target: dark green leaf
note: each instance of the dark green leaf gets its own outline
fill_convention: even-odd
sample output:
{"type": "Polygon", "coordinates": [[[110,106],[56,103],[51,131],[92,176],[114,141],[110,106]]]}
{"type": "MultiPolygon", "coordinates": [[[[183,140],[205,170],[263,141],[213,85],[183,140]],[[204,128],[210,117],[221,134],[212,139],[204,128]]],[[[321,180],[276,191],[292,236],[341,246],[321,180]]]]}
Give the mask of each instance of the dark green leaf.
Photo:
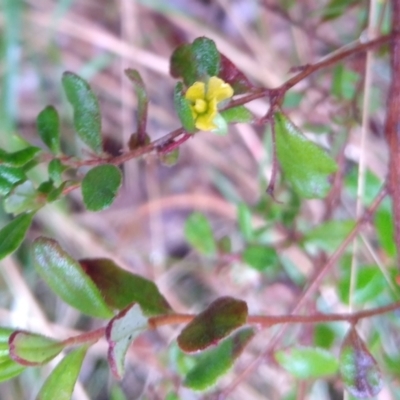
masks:
{"type": "Polygon", "coordinates": [[[0,166],[0,195],[3,196],[7,195],[11,191],[13,187],[20,183],[24,182],[27,178],[23,169],[1,165],[0,166]]]}
{"type": "Polygon", "coordinates": [[[109,307],[121,310],[134,302],[138,303],[143,311],[147,315],[157,315],[169,313],[171,309],[168,303],[159,291],[157,287],[153,282],[138,275],[129,272],[117,266],[112,260],[102,258],[100,259],[84,259],[79,261],[84,271],[93,281],[102,294],[102,296],[109,307]]]}
{"type": "Polygon", "coordinates": [[[105,164],[93,168],[86,174],[82,182],[82,193],[85,206],[89,211],[100,211],[109,207],[115,199],[122,182],[122,175],[119,168],[110,164],[105,164]]]}
{"type": "Polygon", "coordinates": [[[88,346],[83,346],[72,351],[61,360],[48,377],[40,390],[39,394],[37,395],[36,400],[69,400],[71,399],[75,384],[78,378],[81,367],[88,348],[88,346]]]}
{"type": "Polygon", "coordinates": [[[183,86],[181,82],[178,82],[175,87],[174,94],[174,106],[177,113],[180,121],[182,125],[186,132],[191,133],[197,132],[196,131],[195,123],[189,101],[185,98],[182,92],[183,90],[183,86]]]}
{"type": "Polygon", "coordinates": [[[12,153],[8,153],[1,149],[0,150],[0,164],[4,164],[11,167],[21,167],[33,160],[37,153],[41,151],[41,148],[30,146],[20,150],[12,153]]]}
{"type": "Polygon", "coordinates": [[[48,203],[55,201],[59,199],[67,185],[71,182],[68,181],[64,181],[60,186],[53,189],[48,193],[47,198],[47,202],[50,202],[48,203]]]}
{"type": "Polygon", "coordinates": [[[8,255],[13,252],[21,245],[30,226],[34,215],[33,211],[29,213],[23,214],[18,216],[0,230],[0,259],[4,258],[8,255]]]}
{"type": "Polygon", "coordinates": [[[319,324],[315,326],[314,335],[314,343],[316,347],[324,348],[327,349],[331,348],[331,347],[335,340],[336,335],[335,334],[334,330],[327,324],[319,324]]]}
{"type": "Polygon", "coordinates": [[[23,372],[26,367],[16,362],[9,357],[7,356],[5,357],[0,359],[0,382],[3,382],[13,378],[17,376],[22,372],[23,372]]]}
{"type": "Polygon", "coordinates": [[[343,342],[340,355],[340,374],[346,389],[349,393],[357,398],[364,398],[376,396],[382,388],[383,384],[381,373],[374,358],[368,350],[354,327],[352,327],[343,342]]]}
{"type": "Polygon", "coordinates": [[[271,247],[259,245],[250,245],[243,251],[242,255],[243,261],[247,263],[250,266],[260,271],[266,270],[267,268],[272,266],[276,264],[277,260],[277,254],[275,249],[271,247]]]}
{"type": "Polygon", "coordinates": [[[222,54],[220,54],[221,60],[221,65],[220,70],[218,76],[225,82],[229,84],[233,89],[235,94],[243,94],[248,92],[254,89],[255,87],[237,67],[226,57],[222,54]]]}
{"type": "Polygon", "coordinates": [[[248,123],[252,122],[254,118],[252,114],[246,107],[242,106],[239,106],[221,111],[220,113],[227,123],[248,123]]]}
{"type": "Polygon", "coordinates": [[[148,319],[143,314],[138,304],[134,304],[121,312],[110,321],[106,329],[106,337],[109,345],[108,358],[111,370],[116,379],[122,379],[124,372],[124,366],[125,356],[128,349],[133,340],[143,332],[148,329],[148,319]]]}
{"type": "Polygon", "coordinates": [[[191,44],[185,44],[178,47],[173,53],[171,57],[170,68],[170,72],[173,77],[178,78],[182,77],[186,85],[189,86],[195,82],[204,80],[208,77],[217,76],[220,68],[220,55],[213,41],[204,37],[199,37],[191,44]]]}
{"type": "Polygon", "coordinates": [[[99,290],[90,278],[86,274],[79,263],[70,257],[59,245],[56,241],[42,237],[35,240],[32,245],[33,257],[34,264],[38,273],[48,285],[62,300],[83,313],[94,317],[106,319],[110,318],[114,315],[105,302],[99,290]]]}
{"type": "Polygon", "coordinates": [[[302,133],[280,112],[274,114],[276,134],[276,146],[278,159],[285,176],[291,183],[298,194],[306,198],[321,198],[325,197],[330,187],[328,181],[328,177],[337,170],[336,162],[316,145],[304,137],[302,133]]]}
{"type": "Polygon", "coordinates": [[[41,111],[38,116],[36,122],[36,126],[40,136],[42,140],[51,151],[52,153],[57,155],[61,153],[60,144],[60,124],[59,117],[57,111],[54,107],[50,105],[41,111]]]}
{"type": "Polygon", "coordinates": [[[236,360],[242,352],[255,333],[254,328],[244,328],[234,334],[222,342],[215,348],[209,350],[200,356],[198,361],[193,369],[189,371],[184,381],[184,385],[192,389],[202,391],[215,384],[217,380],[231,368],[236,360]]]}
{"type": "Polygon", "coordinates": [[[147,116],[148,102],[148,98],[145,86],[143,81],[138,71],[131,69],[126,69],[125,73],[132,83],[133,83],[138,101],[137,120],[138,127],[137,131],[144,134],[146,130],[147,116]]]}
{"type": "Polygon", "coordinates": [[[77,75],[71,72],[64,72],[62,79],[63,87],[69,102],[73,106],[74,122],[74,126],[77,133],[84,143],[97,153],[102,153],[101,122],[101,116],[98,101],[87,82],[77,75]]]}
{"type": "Polygon", "coordinates": [[[346,11],[352,6],[358,3],[360,3],[360,0],[330,0],[330,1],[323,9],[323,13],[322,15],[323,21],[326,21],[338,18],[346,14],[346,11]]]}
{"type": "Polygon", "coordinates": [[[335,374],[338,369],[338,361],[335,356],[324,349],[308,347],[297,347],[280,351],[275,354],[275,358],[282,367],[294,376],[300,379],[308,379],[312,378],[315,379],[335,374]]]}
{"type": "Polygon", "coordinates": [[[212,229],[208,220],[205,215],[199,212],[195,212],[190,215],[185,224],[185,236],[187,241],[198,251],[203,254],[211,256],[216,253],[216,245],[213,234],[212,229]]]}
{"type": "Polygon", "coordinates": [[[9,343],[9,347],[10,357],[15,361],[25,366],[31,366],[40,365],[46,363],[55,357],[63,350],[64,346],[63,342],[59,342],[41,335],[35,334],[28,332],[17,330],[10,336],[9,343]]]}
{"type": "Polygon", "coordinates": [[[44,205],[44,199],[39,197],[31,181],[26,181],[12,190],[12,193],[7,196],[3,202],[4,210],[8,213],[16,215],[29,211],[33,211],[38,209],[44,205]]]}
{"type": "Polygon", "coordinates": [[[179,346],[183,351],[190,352],[202,350],[211,345],[216,343],[223,338],[229,335],[234,330],[245,324],[247,319],[247,306],[246,302],[229,297],[221,297],[216,300],[205,310],[196,316],[181,332],[177,339],[179,346]]]}

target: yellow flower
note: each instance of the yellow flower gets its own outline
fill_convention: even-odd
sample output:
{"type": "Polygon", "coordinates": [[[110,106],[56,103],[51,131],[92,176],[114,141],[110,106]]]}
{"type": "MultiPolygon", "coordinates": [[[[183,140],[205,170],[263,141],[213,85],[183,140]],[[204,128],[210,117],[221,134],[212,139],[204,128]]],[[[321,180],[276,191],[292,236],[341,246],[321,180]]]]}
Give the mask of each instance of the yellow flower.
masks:
{"type": "Polygon", "coordinates": [[[196,128],[205,131],[210,131],[217,128],[213,121],[217,115],[218,109],[217,110],[218,103],[228,99],[233,96],[234,92],[231,86],[223,81],[222,79],[215,77],[211,77],[207,83],[201,82],[196,82],[191,86],[188,89],[184,97],[189,101],[196,128]]]}

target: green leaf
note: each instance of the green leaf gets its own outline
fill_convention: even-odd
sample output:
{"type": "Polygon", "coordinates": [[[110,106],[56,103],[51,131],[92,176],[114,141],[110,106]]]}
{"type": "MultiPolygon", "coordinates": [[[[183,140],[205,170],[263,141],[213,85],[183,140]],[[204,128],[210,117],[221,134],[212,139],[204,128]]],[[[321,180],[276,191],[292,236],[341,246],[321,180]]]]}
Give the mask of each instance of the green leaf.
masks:
{"type": "Polygon", "coordinates": [[[344,65],[341,64],[335,67],[333,74],[332,88],[331,93],[335,96],[340,99],[349,100],[353,99],[357,91],[357,84],[360,78],[358,74],[351,70],[346,68],[344,65]]]}
{"type": "Polygon", "coordinates": [[[51,160],[48,166],[48,171],[49,177],[56,185],[60,185],[62,182],[62,174],[68,167],[64,166],[59,159],[55,159],[51,160]]]}
{"type": "Polygon", "coordinates": [[[183,351],[190,352],[202,350],[211,345],[216,343],[223,338],[227,336],[233,331],[246,323],[248,310],[246,302],[229,297],[221,297],[216,300],[205,310],[196,316],[181,332],[177,339],[178,344],[183,351]]]}
{"type": "Polygon", "coordinates": [[[16,362],[9,357],[7,356],[8,357],[1,358],[0,361],[0,382],[3,382],[11,379],[17,376],[22,372],[24,371],[26,367],[16,362]]]}
{"type": "Polygon", "coordinates": [[[307,198],[321,198],[325,197],[330,187],[328,180],[329,175],[335,172],[337,168],[335,161],[331,158],[321,149],[317,145],[306,139],[303,135],[283,114],[278,112],[274,115],[276,135],[276,146],[278,159],[285,176],[290,182],[297,193],[301,196],[307,198]]]}
{"type": "Polygon", "coordinates": [[[357,398],[364,398],[376,396],[382,388],[383,384],[381,373],[375,359],[368,350],[354,327],[352,327],[343,342],[340,355],[340,374],[346,389],[349,393],[357,398]]]}
{"type": "Polygon", "coordinates": [[[10,337],[13,332],[14,334],[15,329],[9,328],[0,327],[0,363],[3,358],[4,358],[8,357],[9,353],[9,347],[8,342],[10,337]]]}
{"type": "Polygon", "coordinates": [[[110,321],[106,329],[106,338],[109,344],[108,359],[112,373],[118,379],[122,379],[124,372],[124,362],[126,353],[132,341],[143,332],[148,329],[148,319],[143,314],[138,304],[134,304],[121,312],[110,321]]]}
{"type": "Polygon", "coordinates": [[[64,349],[64,344],[44,336],[23,331],[17,330],[9,337],[9,347],[10,357],[15,361],[25,366],[32,366],[41,365],[48,362],[58,355],[64,349]]]}
{"type": "Polygon", "coordinates": [[[235,64],[230,61],[227,57],[220,53],[221,60],[221,64],[219,74],[218,76],[225,82],[229,84],[233,89],[235,94],[242,94],[247,93],[255,88],[254,86],[241,71],[237,68],[235,64]]]}
{"type": "Polygon", "coordinates": [[[246,107],[242,106],[239,106],[221,111],[220,113],[227,123],[251,123],[254,119],[254,118],[252,114],[246,107]]]}
{"type": "Polygon", "coordinates": [[[330,253],[336,250],[343,241],[349,234],[355,225],[354,220],[332,220],[320,224],[306,233],[303,238],[303,243],[306,249],[310,254],[314,254],[320,251],[325,251],[330,253]]]}
{"type": "Polygon", "coordinates": [[[192,44],[185,44],[178,47],[172,54],[170,64],[170,72],[173,77],[178,78],[182,77],[187,86],[191,86],[194,82],[204,80],[208,77],[217,76],[220,68],[220,55],[213,41],[205,37],[196,38],[192,44]]]}
{"type": "Polygon", "coordinates": [[[287,371],[294,376],[300,379],[308,379],[312,378],[315,379],[335,374],[338,369],[338,361],[334,355],[324,349],[308,347],[296,347],[279,351],[275,355],[276,361],[287,371]]]}
{"type": "Polygon", "coordinates": [[[315,326],[314,333],[314,343],[316,347],[327,349],[331,348],[335,340],[336,334],[335,336],[335,331],[327,324],[319,324],[315,326]]]}
{"type": "Polygon", "coordinates": [[[243,251],[242,256],[243,261],[247,263],[250,266],[260,271],[263,271],[276,264],[277,260],[277,254],[275,249],[271,247],[259,245],[250,245],[243,251]]]}
{"type": "MultiPolygon", "coordinates": [[[[382,273],[376,265],[363,265],[356,269],[355,285],[352,296],[352,302],[356,305],[364,306],[368,303],[376,300],[381,294],[386,292],[388,284],[382,273]]],[[[346,265],[341,271],[337,288],[338,295],[341,301],[345,304],[349,304],[350,285],[351,277],[350,279],[351,272],[350,267],[346,265]]]]}
{"type": "Polygon", "coordinates": [[[0,148],[0,164],[4,164],[11,167],[21,167],[25,165],[29,162],[34,159],[34,158],[41,150],[39,147],[30,146],[20,150],[12,153],[8,153],[0,148]]]}
{"type": "Polygon", "coordinates": [[[89,211],[100,211],[106,209],[111,205],[115,198],[122,183],[122,174],[119,168],[110,164],[105,164],[93,168],[86,174],[82,182],[82,193],[85,206],[89,211]]]}
{"type": "Polygon", "coordinates": [[[248,241],[252,240],[254,233],[252,223],[252,215],[250,210],[246,204],[242,203],[241,202],[238,206],[237,211],[237,217],[238,221],[239,229],[242,234],[244,239],[248,241]]]}
{"type": "Polygon", "coordinates": [[[38,273],[47,284],[62,300],[83,313],[94,317],[106,319],[110,318],[114,315],[105,302],[99,290],[90,278],[86,274],[78,262],[68,255],[59,245],[55,240],[40,237],[33,242],[32,247],[34,265],[38,273]]]}
{"type": "Polygon", "coordinates": [[[51,151],[53,154],[57,155],[61,153],[60,142],[60,125],[59,116],[57,111],[54,107],[50,105],[43,109],[39,114],[37,118],[36,123],[37,130],[42,140],[51,151]]]}
{"type": "Polygon", "coordinates": [[[212,229],[208,220],[205,215],[199,212],[193,212],[186,221],[185,226],[185,236],[187,241],[198,251],[203,254],[211,256],[215,254],[217,249],[213,234],[212,229]]]}
{"type": "Polygon", "coordinates": [[[159,291],[155,283],[138,275],[129,272],[119,267],[111,260],[103,258],[97,259],[84,259],[78,260],[84,271],[93,281],[100,291],[102,296],[109,307],[121,310],[134,302],[138,303],[143,311],[147,315],[157,315],[170,313],[171,309],[168,303],[159,291]]]}
{"type": "Polygon", "coordinates": [[[77,75],[71,72],[64,72],[62,78],[62,82],[65,93],[69,102],[73,108],[74,127],[82,141],[97,153],[102,153],[101,116],[98,101],[87,82],[77,75]]]}
{"type": "Polygon", "coordinates": [[[180,152],[178,148],[173,149],[173,150],[166,153],[163,153],[159,154],[159,158],[162,164],[168,167],[170,167],[176,165],[178,161],[180,152]]]}
{"type": "Polygon", "coordinates": [[[392,203],[390,198],[385,198],[384,200],[374,215],[374,224],[377,232],[378,240],[381,246],[388,256],[392,257],[396,257],[396,245],[393,239],[395,234],[394,222],[392,208],[392,203]]]}
{"type": "Polygon", "coordinates": [[[148,102],[148,98],[145,86],[143,81],[138,71],[131,69],[126,69],[125,72],[126,75],[130,80],[133,83],[138,101],[137,120],[138,127],[136,131],[143,133],[146,131],[147,116],[148,102]]]}
{"type": "Polygon", "coordinates": [[[338,18],[346,14],[346,11],[352,6],[358,3],[360,3],[360,0],[330,0],[330,1],[323,9],[323,13],[322,15],[323,21],[326,21],[338,18]]]}
{"type": "Polygon", "coordinates": [[[186,132],[191,133],[197,132],[196,131],[195,123],[189,101],[184,97],[183,92],[183,84],[180,82],[178,82],[175,87],[174,92],[174,106],[177,113],[180,121],[182,125],[186,132]]]}
{"type": "Polygon", "coordinates": [[[219,377],[225,374],[233,365],[235,361],[255,334],[254,328],[244,328],[234,334],[222,342],[215,348],[209,350],[203,353],[200,357],[194,368],[189,371],[184,381],[184,385],[194,390],[202,391],[215,384],[219,377]]]}
{"type": "Polygon", "coordinates": [[[0,260],[4,258],[8,255],[13,252],[21,245],[30,226],[35,212],[29,212],[31,213],[22,214],[18,216],[0,230],[0,260]]]}
{"type": "Polygon", "coordinates": [[[7,195],[11,191],[13,187],[20,183],[24,182],[27,178],[23,169],[1,165],[0,166],[0,195],[3,196],[7,195]]]}
{"type": "Polygon", "coordinates": [[[72,351],[61,360],[48,377],[37,395],[36,400],[69,400],[71,399],[75,384],[78,378],[81,367],[88,348],[88,346],[82,346],[72,351]]]}
{"type": "Polygon", "coordinates": [[[29,211],[34,211],[39,209],[45,203],[43,198],[38,197],[38,194],[33,186],[32,181],[27,181],[17,186],[12,190],[12,193],[7,196],[3,202],[4,210],[8,213],[16,215],[29,211]]]}

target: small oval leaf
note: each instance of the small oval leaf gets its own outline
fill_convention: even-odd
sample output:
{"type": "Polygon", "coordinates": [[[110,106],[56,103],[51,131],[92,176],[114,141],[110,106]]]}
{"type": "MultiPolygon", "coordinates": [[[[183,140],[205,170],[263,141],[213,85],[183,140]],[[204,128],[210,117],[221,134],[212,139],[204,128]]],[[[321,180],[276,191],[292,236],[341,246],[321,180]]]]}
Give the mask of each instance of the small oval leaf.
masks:
{"type": "Polygon", "coordinates": [[[294,190],[301,196],[308,198],[321,198],[325,197],[330,187],[328,177],[337,170],[337,166],[334,160],[315,144],[307,139],[302,134],[286,116],[277,111],[274,116],[276,135],[276,145],[277,155],[280,165],[285,176],[293,186],[294,190]]]}
{"type": "Polygon", "coordinates": [[[84,346],[72,351],[61,360],[48,377],[37,395],[36,400],[71,400],[75,384],[78,378],[81,367],[88,348],[88,346],[84,346]]]}
{"type": "Polygon", "coordinates": [[[23,331],[17,330],[9,337],[9,349],[10,357],[15,361],[25,366],[31,366],[40,365],[46,363],[58,355],[62,351],[64,347],[63,343],[54,340],[44,336],[23,331]]]}
{"type": "Polygon", "coordinates": [[[338,361],[336,357],[325,349],[308,347],[293,347],[295,348],[286,349],[275,353],[275,358],[277,361],[283,368],[294,376],[300,379],[308,379],[312,378],[315,379],[335,374],[338,369],[338,361]]]}
{"type": "Polygon", "coordinates": [[[44,205],[44,199],[38,195],[31,181],[27,181],[15,187],[12,191],[5,199],[3,203],[4,209],[6,212],[11,214],[16,215],[29,211],[33,211],[38,209],[44,205]]]}
{"type": "Polygon", "coordinates": [[[85,176],[82,182],[82,193],[85,206],[89,211],[100,211],[109,207],[115,199],[122,182],[122,174],[119,168],[110,164],[104,164],[96,167],[90,170],[85,176]]]}
{"type": "Polygon", "coordinates": [[[148,320],[142,312],[139,305],[133,304],[121,312],[110,321],[106,329],[106,338],[109,344],[108,359],[113,375],[118,379],[122,379],[124,372],[124,368],[125,356],[128,349],[133,340],[148,328],[148,320]]]}
{"type": "Polygon", "coordinates": [[[41,149],[33,146],[29,146],[21,150],[12,153],[8,153],[1,149],[0,150],[0,163],[13,167],[21,167],[32,161],[37,154],[41,149]]]}
{"type": "Polygon", "coordinates": [[[211,226],[208,220],[205,215],[199,212],[193,212],[186,221],[184,230],[186,239],[196,250],[203,254],[211,256],[216,253],[217,248],[211,226]]]}
{"type": "Polygon", "coordinates": [[[110,318],[114,315],[105,302],[99,290],[93,282],[85,273],[79,263],[67,254],[60,246],[57,242],[51,239],[40,237],[33,242],[32,247],[34,265],[38,273],[41,277],[48,285],[62,300],[83,313],[94,317],[106,319],[110,318]]]}
{"type": "Polygon", "coordinates": [[[196,132],[195,122],[193,116],[192,111],[190,107],[189,101],[184,97],[183,92],[183,84],[180,82],[178,82],[175,87],[174,94],[174,106],[177,113],[180,121],[182,125],[186,132],[191,133],[196,132]]]}
{"type": "Polygon", "coordinates": [[[62,78],[62,84],[69,103],[73,106],[73,114],[74,128],[84,143],[97,153],[102,153],[101,118],[100,110],[97,98],[86,81],[77,75],[71,72],[64,72],[62,78]]]}
{"type": "Polygon", "coordinates": [[[201,355],[197,363],[188,373],[184,381],[184,385],[194,390],[202,391],[215,384],[218,379],[227,372],[233,365],[255,333],[254,328],[244,328],[234,334],[222,342],[215,348],[208,350],[201,355]]]}
{"type": "Polygon", "coordinates": [[[57,155],[61,153],[60,146],[60,125],[59,116],[57,110],[53,106],[49,105],[41,111],[37,117],[36,124],[37,130],[42,140],[46,146],[50,149],[53,154],[57,155]]]}
{"type": "Polygon", "coordinates": [[[367,348],[354,327],[352,327],[343,342],[340,355],[339,362],[340,374],[346,389],[350,394],[357,398],[367,398],[375,396],[379,393],[383,385],[382,376],[376,361],[367,348]]]}
{"type": "Polygon", "coordinates": [[[27,178],[23,169],[19,168],[11,167],[3,165],[0,165],[0,196],[6,196],[11,191],[13,187],[25,181],[27,178]]]}
{"type": "Polygon", "coordinates": [[[244,301],[238,300],[231,297],[221,297],[216,300],[205,310],[199,314],[185,327],[177,338],[178,344],[183,351],[188,352],[192,352],[205,349],[208,346],[217,344],[219,340],[227,336],[233,331],[246,323],[248,310],[247,305],[244,301]]]}
{"type": "Polygon", "coordinates": [[[22,214],[13,219],[10,223],[3,227],[0,231],[0,260],[4,258],[8,255],[13,252],[21,245],[30,226],[35,212],[29,212],[31,213],[22,214]]]}
{"type": "Polygon", "coordinates": [[[227,57],[220,53],[221,59],[221,67],[219,73],[219,77],[225,82],[229,84],[234,90],[234,94],[243,94],[248,92],[254,89],[255,87],[237,67],[227,57]]]}
{"type": "Polygon", "coordinates": [[[159,291],[157,287],[153,282],[138,275],[129,272],[117,266],[112,260],[101,258],[99,259],[85,259],[79,260],[80,264],[85,272],[93,281],[101,293],[106,303],[112,308],[121,310],[133,303],[138,303],[143,311],[147,315],[157,315],[170,313],[171,309],[168,303],[159,291]]]}
{"type": "Polygon", "coordinates": [[[242,106],[239,106],[221,111],[220,113],[227,123],[251,123],[254,119],[254,118],[252,114],[246,107],[242,106]]]}

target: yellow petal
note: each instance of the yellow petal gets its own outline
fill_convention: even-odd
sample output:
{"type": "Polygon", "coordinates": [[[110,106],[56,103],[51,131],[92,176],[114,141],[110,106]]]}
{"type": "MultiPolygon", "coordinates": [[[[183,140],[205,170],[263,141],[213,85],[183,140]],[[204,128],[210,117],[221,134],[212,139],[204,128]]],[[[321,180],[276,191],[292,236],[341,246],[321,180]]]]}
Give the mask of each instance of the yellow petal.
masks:
{"type": "Polygon", "coordinates": [[[202,82],[196,82],[191,86],[190,86],[186,92],[185,97],[188,100],[194,102],[198,99],[204,99],[205,97],[205,84],[202,82]]]}
{"type": "Polygon", "coordinates": [[[214,100],[214,102],[213,107],[209,108],[208,112],[202,115],[198,115],[196,119],[195,120],[195,124],[196,128],[197,128],[204,131],[210,131],[216,128],[216,126],[213,122],[214,119],[217,114],[216,105],[214,100]]]}
{"type": "Polygon", "coordinates": [[[217,103],[218,103],[224,100],[228,99],[233,96],[234,92],[231,86],[223,81],[222,79],[215,77],[211,77],[208,82],[207,91],[207,99],[215,98],[217,103]]]}

